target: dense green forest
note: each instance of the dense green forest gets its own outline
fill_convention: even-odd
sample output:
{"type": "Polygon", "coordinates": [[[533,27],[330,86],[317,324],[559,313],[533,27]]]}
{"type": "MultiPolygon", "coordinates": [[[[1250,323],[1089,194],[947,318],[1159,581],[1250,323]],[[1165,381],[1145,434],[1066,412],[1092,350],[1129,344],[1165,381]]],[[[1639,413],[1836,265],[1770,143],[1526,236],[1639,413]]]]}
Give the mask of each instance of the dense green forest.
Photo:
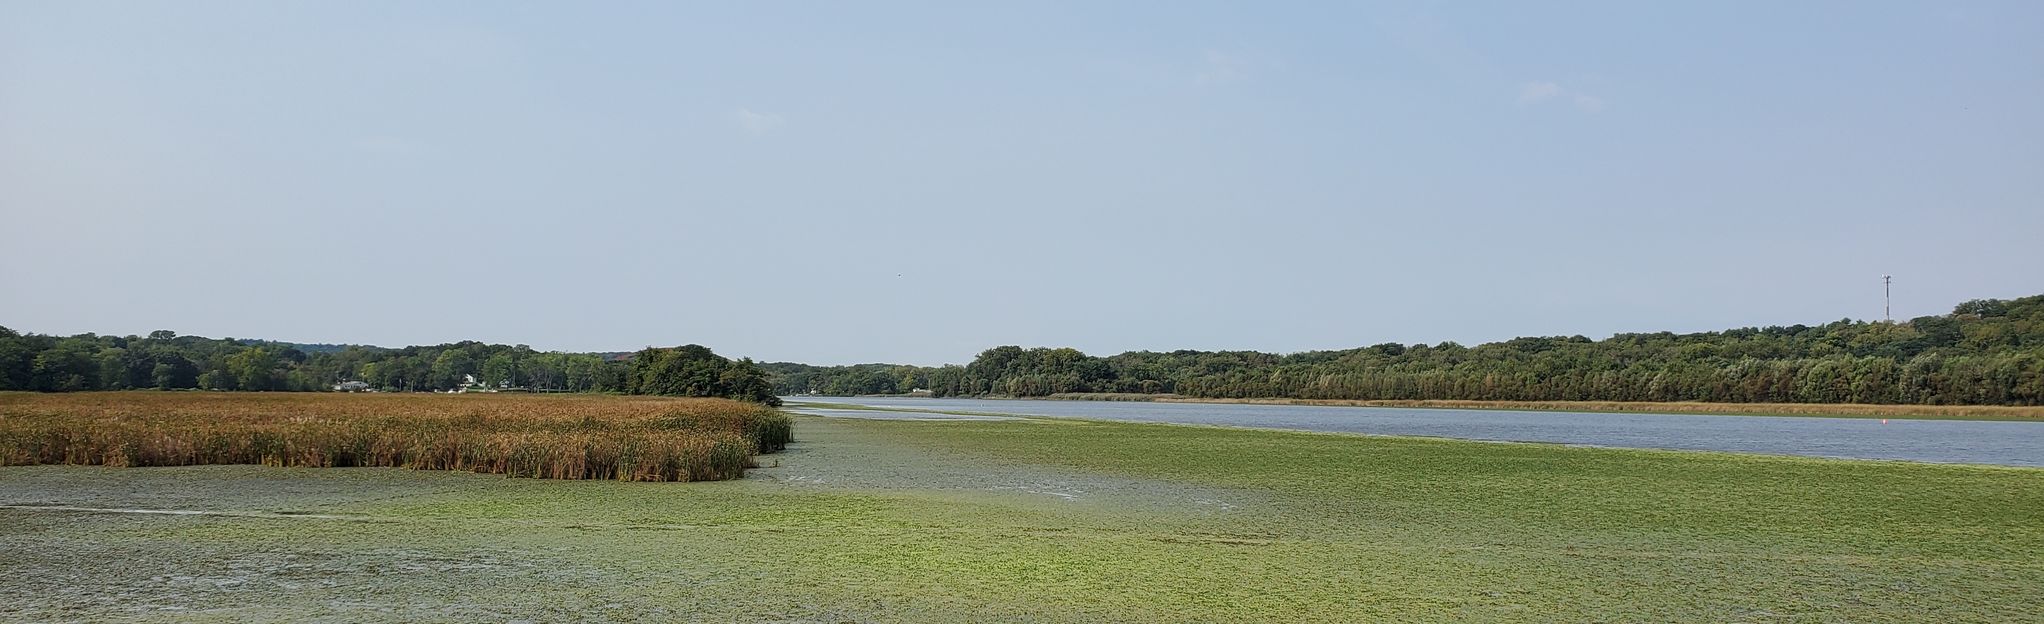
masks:
{"type": "Polygon", "coordinates": [[[254,340],[214,339],[157,331],[145,336],[102,336],[88,333],[69,337],[21,334],[0,326],[0,390],[78,391],[152,388],[265,391],[320,391],[351,380],[384,391],[444,391],[464,388],[472,375],[478,388],[728,397],[778,405],[764,371],[748,359],[729,360],[700,345],[647,349],[631,354],[540,352],[523,345],[486,344],[473,341],[396,349],[348,345],[304,345],[254,340]]]}
{"type": "Polygon", "coordinates": [[[777,404],[776,394],[898,394],[923,389],[936,396],[1040,396],[1072,392],[1163,393],[1210,398],[1552,400],[2044,405],[2044,295],[2011,300],[1975,300],[1957,306],[1952,313],[1895,323],[1843,320],[1821,325],[1737,329],[1717,332],[1621,334],[1600,341],[1581,337],[1531,337],[1474,346],[1388,343],[1348,350],[1276,354],[1246,351],[1142,351],[1097,358],[1069,348],[995,347],[964,366],[925,367],[885,364],[824,367],[727,359],[699,345],[616,354],[540,352],[525,346],[467,342],[396,349],[348,345],[302,345],[254,340],[212,339],[158,331],[145,336],[19,334],[0,326],[0,390],[78,391],[140,388],[297,391],[326,390],[348,380],[386,391],[459,390],[471,375],[485,388],[730,397],[777,404]]]}
{"type": "Polygon", "coordinates": [[[1815,326],[1795,325],[1696,333],[1628,333],[1597,341],[1582,337],[1528,337],[1470,347],[1448,342],[1435,345],[1386,343],[1357,349],[1278,354],[1243,351],[1132,352],[1097,358],[1069,348],[995,347],[964,366],[926,367],[879,364],[821,367],[787,363],[764,363],[778,394],[893,394],[924,388],[936,396],[1039,396],[1071,392],[1167,393],[1206,398],[1232,398],[1667,401],[2021,405],[2044,405],[2044,295],[2008,300],[1975,300],[1960,305],[1950,314],[1893,323],[1844,320],[1815,326]]]}

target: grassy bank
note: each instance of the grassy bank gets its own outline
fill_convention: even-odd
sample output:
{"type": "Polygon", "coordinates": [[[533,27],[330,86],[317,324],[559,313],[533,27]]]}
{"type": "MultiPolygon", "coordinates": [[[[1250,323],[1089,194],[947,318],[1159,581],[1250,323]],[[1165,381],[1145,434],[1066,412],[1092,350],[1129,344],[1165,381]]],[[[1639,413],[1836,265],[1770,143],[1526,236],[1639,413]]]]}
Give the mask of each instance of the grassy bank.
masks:
{"type": "Polygon", "coordinates": [[[468,395],[292,394],[123,392],[54,394],[0,393],[0,465],[67,464],[117,466],[172,466],[218,464],[324,467],[400,467],[425,470],[458,470],[541,478],[652,481],[720,480],[740,477],[755,453],[778,451],[790,438],[788,417],[763,406],[721,399],[689,399],[547,396],[511,394],[468,395]]]}
{"type": "Polygon", "coordinates": [[[1469,442],[1061,420],[925,422],[796,417],[804,439],[745,480],[686,485],[484,479],[449,473],[201,467],[131,472],[55,466],[0,468],[0,506],[25,502],[93,508],[185,508],[327,514],[328,520],[213,515],[173,516],[0,507],[0,548],[14,574],[0,583],[0,620],[88,619],[145,604],[243,621],[473,621],[602,619],[687,621],[898,622],[1582,621],[2025,622],[2044,606],[2044,470],[1469,442]]]}
{"type": "Polygon", "coordinates": [[[2002,406],[1752,403],[1572,401],[1382,400],[1342,400],[1267,398],[1204,398],[1167,394],[1095,393],[1058,393],[1043,398],[1055,400],[1072,400],[1287,405],[1556,411],[1701,414],[1878,418],[2037,421],[2044,420],[2044,406],[2002,406]]]}

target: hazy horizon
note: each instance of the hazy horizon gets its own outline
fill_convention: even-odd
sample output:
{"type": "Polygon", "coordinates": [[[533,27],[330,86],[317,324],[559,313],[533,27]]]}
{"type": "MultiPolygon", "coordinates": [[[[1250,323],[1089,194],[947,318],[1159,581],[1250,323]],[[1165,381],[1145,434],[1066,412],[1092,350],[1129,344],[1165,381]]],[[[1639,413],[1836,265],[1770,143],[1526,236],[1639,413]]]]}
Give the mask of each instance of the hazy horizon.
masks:
{"type": "Polygon", "coordinates": [[[1704,331],[1882,317],[1881,274],[1895,275],[1894,319],[1945,313],[1963,300],[2044,294],[2044,7],[2024,2],[1648,5],[1613,3],[1322,6],[1052,3],[1005,7],[897,4],[736,6],[207,2],[168,4],[6,1],[0,52],[0,325],[37,334],[179,334],[398,347],[475,340],[581,353],[700,343],[728,356],[811,363],[962,363],[992,345],[1070,346],[1099,356],[1133,350],[1327,351],[1387,342],[1476,344],[1524,336],[1704,331]]]}

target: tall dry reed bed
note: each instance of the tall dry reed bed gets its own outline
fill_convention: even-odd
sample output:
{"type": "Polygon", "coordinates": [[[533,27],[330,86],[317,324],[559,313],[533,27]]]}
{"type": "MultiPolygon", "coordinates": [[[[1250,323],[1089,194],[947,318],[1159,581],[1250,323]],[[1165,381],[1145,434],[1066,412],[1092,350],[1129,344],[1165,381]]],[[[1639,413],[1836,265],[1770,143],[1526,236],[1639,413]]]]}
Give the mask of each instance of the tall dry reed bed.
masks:
{"type": "Polygon", "coordinates": [[[58,394],[0,393],[0,465],[67,464],[119,466],[165,466],[219,464],[325,467],[400,467],[428,470],[462,470],[532,478],[682,481],[740,478],[755,454],[781,450],[791,440],[790,419],[772,408],[730,400],[595,396],[304,394],[111,392],[58,394]]]}

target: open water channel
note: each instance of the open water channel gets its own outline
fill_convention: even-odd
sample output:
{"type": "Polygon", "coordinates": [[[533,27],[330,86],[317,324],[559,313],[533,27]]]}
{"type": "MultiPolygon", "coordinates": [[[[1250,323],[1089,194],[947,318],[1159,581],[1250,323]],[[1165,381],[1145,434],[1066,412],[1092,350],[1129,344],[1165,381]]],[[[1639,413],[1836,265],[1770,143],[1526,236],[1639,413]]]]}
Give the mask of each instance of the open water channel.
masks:
{"type": "Polygon", "coordinates": [[[839,417],[928,417],[934,414],[803,408],[797,402],[830,402],[893,409],[965,412],[1389,435],[1422,436],[1499,441],[1538,442],[1616,447],[1741,452],[1841,458],[2032,466],[2044,466],[2044,422],[2032,422],[1617,413],[1133,402],[861,397],[786,397],[794,411],[839,417]]]}

